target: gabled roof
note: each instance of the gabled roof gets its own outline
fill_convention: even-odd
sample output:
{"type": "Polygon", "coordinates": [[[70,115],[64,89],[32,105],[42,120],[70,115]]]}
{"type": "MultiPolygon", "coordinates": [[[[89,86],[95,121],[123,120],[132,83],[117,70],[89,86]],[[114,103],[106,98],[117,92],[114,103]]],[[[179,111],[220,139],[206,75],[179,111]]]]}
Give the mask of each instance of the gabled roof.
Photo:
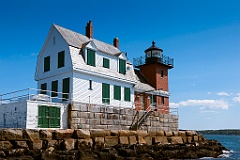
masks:
{"type": "Polygon", "coordinates": [[[118,56],[116,55],[122,52],[117,48],[114,46],[98,40],[96,39],[91,39],[86,36],[85,36],[81,34],[68,29],[62,27],[55,24],[52,25],[59,31],[59,32],[69,45],[77,48],[81,48],[85,46],[88,42],[93,41],[96,46],[97,49],[102,52],[118,56]]]}

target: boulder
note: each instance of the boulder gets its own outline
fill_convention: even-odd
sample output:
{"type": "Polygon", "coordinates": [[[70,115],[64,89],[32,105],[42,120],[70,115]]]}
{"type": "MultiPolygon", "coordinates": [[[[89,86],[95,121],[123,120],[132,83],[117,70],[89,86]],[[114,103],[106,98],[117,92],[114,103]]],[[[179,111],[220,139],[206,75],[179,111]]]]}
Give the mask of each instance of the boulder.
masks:
{"type": "Polygon", "coordinates": [[[58,145],[58,140],[43,140],[43,144],[44,146],[43,147],[44,149],[52,147],[56,149],[57,149],[59,144],[58,145]]]}
{"type": "Polygon", "coordinates": [[[179,136],[179,132],[177,131],[173,131],[173,136],[179,136]]]}
{"type": "Polygon", "coordinates": [[[64,139],[63,141],[63,145],[65,149],[66,150],[70,150],[74,149],[75,145],[75,140],[73,139],[64,139]]]}
{"type": "Polygon", "coordinates": [[[157,131],[156,134],[156,136],[164,136],[164,131],[157,131]]]}
{"type": "Polygon", "coordinates": [[[118,136],[106,136],[105,139],[105,144],[107,147],[111,147],[117,145],[118,143],[118,136]]]}
{"type": "Polygon", "coordinates": [[[1,134],[0,137],[2,137],[2,139],[7,140],[24,140],[23,135],[22,129],[2,129],[0,133],[1,134]]]}
{"type": "Polygon", "coordinates": [[[168,143],[168,138],[165,136],[157,136],[152,139],[154,139],[154,143],[168,144],[169,142],[168,143]]]}
{"type": "Polygon", "coordinates": [[[137,139],[138,144],[146,144],[146,143],[145,139],[141,136],[138,136],[137,139]]]}
{"type": "Polygon", "coordinates": [[[88,139],[78,139],[76,142],[76,146],[75,144],[76,148],[77,149],[91,149],[93,145],[93,142],[91,138],[86,138],[88,139]]]}
{"type": "Polygon", "coordinates": [[[91,129],[90,132],[91,137],[104,137],[105,135],[105,131],[102,129],[91,129]]]}
{"type": "Polygon", "coordinates": [[[129,144],[129,141],[127,136],[120,136],[119,139],[119,144],[129,144]]]}
{"type": "Polygon", "coordinates": [[[147,145],[152,145],[152,137],[150,136],[146,136],[148,137],[144,137],[144,139],[147,145]]]}
{"type": "Polygon", "coordinates": [[[12,143],[14,146],[14,148],[28,148],[27,142],[25,141],[13,141],[12,143]]]}
{"type": "Polygon", "coordinates": [[[7,150],[12,148],[14,146],[8,141],[0,141],[0,150],[7,150]]]}
{"type": "Polygon", "coordinates": [[[137,135],[140,136],[144,137],[148,136],[148,132],[143,130],[137,130],[137,135]]]}
{"type": "Polygon", "coordinates": [[[136,136],[129,136],[129,143],[130,145],[135,144],[137,144],[137,141],[136,136]]]}
{"type": "Polygon", "coordinates": [[[170,131],[165,131],[165,136],[169,137],[173,136],[173,133],[170,131]]]}
{"type": "Polygon", "coordinates": [[[9,156],[21,156],[25,155],[26,151],[26,148],[17,148],[15,149],[10,149],[4,152],[9,156]]]}
{"type": "Polygon", "coordinates": [[[34,141],[27,141],[28,146],[30,150],[38,150],[42,149],[42,140],[36,140],[34,141]]]}
{"type": "Polygon", "coordinates": [[[23,138],[27,140],[34,141],[35,140],[39,140],[40,139],[39,135],[39,131],[34,129],[26,129],[24,130],[23,131],[23,138]]]}
{"type": "Polygon", "coordinates": [[[198,142],[199,140],[199,136],[195,135],[194,137],[193,135],[193,140],[194,142],[198,142]]]}
{"type": "Polygon", "coordinates": [[[86,139],[90,138],[90,134],[89,130],[77,129],[74,131],[74,138],[79,139],[86,139]]]}
{"type": "Polygon", "coordinates": [[[179,136],[183,137],[187,136],[186,133],[186,131],[179,131],[179,136]]]}
{"type": "Polygon", "coordinates": [[[119,136],[119,130],[111,130],[111,136],[119,136]]]}
{"type": "Polygon", "coordinates": [[[182,137],[178,136],[173,136],[175,137],[169,137],[167,138],[170,143],[173,144],[182,144],[183,142],[182,137]]]}
{"type": "Polygon", "coordinates": [[[105,147],[104,138],[105,137],[95,137],[93,138],[94,142],[94,148],[96,149],[100,148],[100,149],[105,147]]]}
{"type": "Polygon", "coordinates": [[[72,129],[64,129],[66,130],[58,129],[60,130],[55,130],[53,133],[53,138],[56,139],[66,139],[74,137],[73,136],[73,134],[74,130],[72,129]]]}
{"type": "Polygon", "coordinates": [[[45,140],[52,139],[53,135],[52,137],[54,130],[41,130],[40,129],[39,134],[41,140],[45,140]]]}
{"type": "Polygon", "coordinates": [[[119,130],[119,136],[128,136],[132,133],[129,133],[132,131],[126,130],[119,130]]]}

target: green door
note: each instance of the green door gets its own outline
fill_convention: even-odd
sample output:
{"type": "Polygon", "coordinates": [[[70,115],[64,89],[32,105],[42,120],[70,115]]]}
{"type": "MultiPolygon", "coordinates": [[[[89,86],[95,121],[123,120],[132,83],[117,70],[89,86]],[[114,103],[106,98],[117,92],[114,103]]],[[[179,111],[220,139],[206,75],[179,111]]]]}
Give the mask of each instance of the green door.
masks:
{"type": "Polygon", "coordinates": [[[59,107],[49,106],[38,106],[38,127],[41,128],[60,128],[60,109],[59,107]]]}

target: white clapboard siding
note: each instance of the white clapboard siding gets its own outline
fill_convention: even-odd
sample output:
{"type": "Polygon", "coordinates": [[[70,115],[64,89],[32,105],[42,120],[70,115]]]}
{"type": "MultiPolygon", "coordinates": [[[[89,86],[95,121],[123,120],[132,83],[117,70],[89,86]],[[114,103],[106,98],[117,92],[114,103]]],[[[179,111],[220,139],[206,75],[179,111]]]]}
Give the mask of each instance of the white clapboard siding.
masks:
{"type": "Polygon", "coordinates": [[[36,70],[35,79],[38,80],[54,76],[72,70],[72,61],[70,55],[68,44],[66,42],[55,28],[52,28],[50,33],[46,41],[46,42],[41,51],[39,54],[38,59],[36,70]],[[65,62],[64,67],[60,68],[58,68],[58,53],[62,51],[65,51],[65,62]],[[50,56],[50,71],[44,72],[44,57],[48,57],[46,56],[50,56]],[[54,42],[54,38],[55,40],[55,45],[54,42]]]}
{"type": "Polygon", "coordinates": [[[115,106],[129,108],[131,108],[133,104],[132,102],[133,100],[133,90],[132,85],[127,84],[120,82],[102,78],[94,76],[90,76],[86,74],[78,73],[74,73],[73,77],[73,99],[74,101],[97,104],[102,104],[102,83],[105,83],[110,84],[110,105],[115,106]],[[113,92],[114,94],[113,86],[116,85],[121,86],[121,100],[114,100],[114,97],[113,92]],[[124,87],[126,87],[130,88],[131,92],[131,101],[129,102],[124,101],[124,87]],[[89,89],[89,80],[93,81],[92,82],[92,90],[89,89]]]}

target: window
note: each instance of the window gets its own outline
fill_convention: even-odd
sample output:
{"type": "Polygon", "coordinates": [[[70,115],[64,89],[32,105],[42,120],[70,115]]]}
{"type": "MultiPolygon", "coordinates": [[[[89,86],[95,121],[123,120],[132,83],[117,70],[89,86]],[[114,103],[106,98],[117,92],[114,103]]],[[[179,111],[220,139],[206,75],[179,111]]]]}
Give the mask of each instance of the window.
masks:
{"type": "Polygon", "coordinates": [[[130,101],[131,97],[130,99],[130,88],[124,88],[124,100],[126,101],[130,101]]]}
{"type": "Polygon", "coordinates": [[[44,58],[44,72],[50,71],[50,56],[48,56],[44,58]]]}
{"type": "Polygon", "coordinates": [[[59,52],[58,55],[58,68],[64,67],[65,56],[65,52],[63,51],[61,52],[59,52]]]}
{"type": "Polygon", "coordinates": [[[126,72],[126,61],[122,59],[119,59],[119,73],[125,74],[126,72]]]}
{"type": "Polygon", "coordinates": [[[103,67],[107,68],[111,68],[109,66],[109,59],[105,58],[103,58],[103,67]]]}
{"type": "Polygon", "coordinates": [[[60,109],[59,107],[47,106],[38,106],[38,127],[43,128],[60,128],[60,109]]]}
{"type": "Polygon", "coordinates": [[[63,78],[63,83],[62,90],[63,94],[62,95],[63,100],[68,100],[69,96],[70,86],[69,87],[70,83],[70,79],[69,78],[65,78],[64,80],[63,78]]]}
{"type": "Polygon", "coordinates": [[[87,64],[93,66],[95,66],[95,51],[88,49],[87,52],[87,64]]]}
{"type": "Polygon", "coordinates": [[[114,99],[117,100],[121,100],[121,87],[119,86],[114,86],[114,99]]]}
{"type": "Polygon", "coordinates": [[[153,104],[154,102],[154,96],[152,95],[150,95],[150,104],[153,104]]]}
{"type": "Polygon", "coordinates": [[[164,97],[162,97],[162,105],[164,105],[164,97]]]}
{"type": "Polygon", "coordinates": [[[51,95],[53,97],[59,96],[57,95],[59,94],[55,92],[58,92],[58,80],[54,81],[52,81],[52,87],[51,92],[52,90],[51,95]]]}
{"type": "Polygon", "coordinates": [[[161,72],[161,78],[163,78],[164,74],[162,69],[161,72]]]}
{"type": "Polygon", "coordinates": [[[110,102],[110,85],[105,83],[103,83],[102,86],[102,103],[104,103],[105,105],[105,103],[109,104],[110,102]]]}
{"type": "Polygon", "coordinates": [[[46,94],[47,93],[46,89],[47,91],[47,83],[43,83],[42,85],[41,83],[41,90],[40,94],[46,94]]]}
{"type": "Polygon", "coordinates": [[[89,90],[92,90],[92,80],[89,80],[89,90]]]}

